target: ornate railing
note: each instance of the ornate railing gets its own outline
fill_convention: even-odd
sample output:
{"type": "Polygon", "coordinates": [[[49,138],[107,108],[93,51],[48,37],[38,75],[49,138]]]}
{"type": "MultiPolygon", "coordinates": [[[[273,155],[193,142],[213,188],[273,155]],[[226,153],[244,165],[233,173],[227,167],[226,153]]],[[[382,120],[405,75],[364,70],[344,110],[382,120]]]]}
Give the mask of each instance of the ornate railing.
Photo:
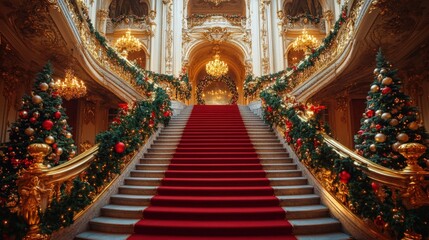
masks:
{"type": "Polygon", "coordinates": [[[6,223],[14,230],[21,228],[23,232],[10,232],[14,237],[28,239],[48,239],[53,232],[70,225],[88,206],[95,201],[121,173],[136,155],[140,152],[141,148],[160,125],[168,123],[172,113],[170,100],[163,89],[158,88],[151,97],[149,101],[136,102],[133,107],[123,107],[118,115],[110,125],[108,130],[97,135],[96,139],[97,145],[68,161],[55,167],[47,167],[45,158],[51,151],[51,147],[44,143],[35,143],[28,146],[28,154],[35,160],[28,166],[16,169],[11,179],[7,180],[2,179],[2,184],[7,184],[16,189],[17,196],[8,196],[10,201],[15,201],[17,205],[5,204],[0,205],[1,213],[8,213],[2,216],[1,229],[5,237],[9,237],[7,233],[3,231],[6,223]]]}
{"type": "Polygon", "coordinates": [[[89,19],[87,6],[82,1],[66,0],[59,0],[58,3],[66,10],[64,14],[69,15],[72,20],[74,25],[78,31],[80,40],[89,55],[98,63],[99,67],[104,68],[108,71],[116,75],[130,85],[144,96],[154,89],[153,83],[162,82],[170,82],[173,88],[183,85],[186,86],[175,89],[177,90],[179,96],[185,96],[186,100],[190,98],[190,91],[191,87],[189,82],[181,83],[183,79],[183,74],[180,78],[176,78],[171,75],[160,74],[145,70],[132,63],[122,56],[113,48],[109,45],[107,39],[95,30],[89,19]]]}
{"type": "Polygon", "coordinates": [[[269,88],[261,94],[263,115],[266,122],[276,129],[285,140],[293,149],[299,159],[337,203],[332,204],[337,208],[341,206],[343,214],[350,213],[344,220],[350,225],[355,225],[350,229],[361,229],[355,232],[357,239],[361,233],[369,234],[373,238],[384,238],[421,239],[429,236],[428,227],[429,216],[425,213],[429,210],[429,169],[423,170],[417,164],[417,158],[425,153],[426,147],[416,143],[407,143],[400,146],[399,151],[407,160],[407,167],[402,170],[393,170],[379,165],[357,154],[336,141],[326,133],[326,126],[322,126],[317,115],[323,108],[319,106],[307,106],[297,102],[290,95],[280,96],[279,91],[269,88]],[[351,221],[349,216],[354,216],[357,220],[351,221]],[[365,230],[372,229],[373,234],[365,230]]]}
{"type": "Polygon", "coordinates": [[[106,31],[108,33],[114,33],[112,32],[123,30],[123,31],[130,30],[137,31],[144,34],[149,35],[153,35],[152,27],[154,24],[148,16],[139,17],[134,15],[123,15],[113,19],[108,18],[107,20],[106,31]]]}
{"type": "Polygon", "coordinates": [[[242,27],[246,25],[246,17],[241,16],[239,15],[217,14],[193,14],[187,19],[188,27],[188,28],[192,28],[194,27],[203,25],[205,23],[209,24],[214,23],[227,22],[234,26],[237,26],[242,27]]]}
{"type": "Polygon", "coordinates": [[[298,64],[280,72],[259,77],[247,77],[245,81],[245,86],[244,91],[246,96],[259,96],[257,94],[264,88],[271,85],[279,77],[288,79],[291,88],[297,88],[321,71],[332,65],[336,61],[346,52],[351,50],[350,46],[361,20],[361,16],[369,9],[370,5],[363,0],[354,1],[353,7],[347,15],[347,8],[344,6],[342,13],[327,37],[322,40],[322,44],[317,48],[313,50],[311,54],[302,59],[298,64]]]}

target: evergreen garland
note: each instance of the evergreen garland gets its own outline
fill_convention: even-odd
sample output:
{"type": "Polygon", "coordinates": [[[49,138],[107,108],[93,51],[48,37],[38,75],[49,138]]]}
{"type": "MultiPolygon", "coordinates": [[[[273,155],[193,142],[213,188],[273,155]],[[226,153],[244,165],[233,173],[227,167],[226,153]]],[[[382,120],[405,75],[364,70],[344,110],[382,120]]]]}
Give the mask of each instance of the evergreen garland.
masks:
{"type": "Polygon", "coordinates": [[[318,113],[325,108],[322,106],[307,106],[297,102],[291,96],[281,97],[278,92],[269,87],[261,93],[265,121],[272,127],[276,126],[283,130],[284,138],[294,149],[299,159],[315,171],[322,168],[329,170],[336,177],[334,184],[345,184],[349,190],[346,201],[346,206],[350,208],[355,214],[366,220],[368,224],[373,226],[388,235],[392,238],[399,239],[403,237],[404,232],[408,229],[423,235],[425,237],[429,236],[429,207],[425,206],[414,209],[408,209],[402,204],[399,193],[391,190],[385,187],[380,187],[374,182],[361,170],[355,166],[352,159],[342,157],[331,147],[324,142],[320,132],[324,130],[329,132],[327,126],[322,126],[318,113]],[[307,122],[300,118],[309,107],[316,115],[315,119],[311,119],[307,122]]]}

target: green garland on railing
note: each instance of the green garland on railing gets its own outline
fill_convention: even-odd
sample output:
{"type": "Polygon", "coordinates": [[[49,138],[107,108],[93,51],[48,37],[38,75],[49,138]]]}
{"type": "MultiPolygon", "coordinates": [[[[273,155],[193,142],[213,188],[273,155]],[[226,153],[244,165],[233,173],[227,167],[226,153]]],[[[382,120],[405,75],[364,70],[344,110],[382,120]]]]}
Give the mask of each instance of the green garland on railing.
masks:
{"type": "Polygon", "coordinates": [[[99,145],[99,149],[95,159],[83,174],[74,180],[72,191],[68,194],[63,191],[61,200],[54,199],[49,207],[41,218],[41,228],[43,233],[49,234],[61,228],[72,224],[74,215],[90,204],[95,196],[104,186],[112,181],[117,175],[121,173],[122,167],[125,163],[123,158],[133,154],[139,149],[157,128],[158,124],[167,124],[171,116],[170,102],[169,97],[163,89],[157,88],[155,91],[156,94],[153,102],[145,101],[137,102],[129,111],[127,105],[121,109],[118,117],[114,119],[108,130],[97,135],[96,140],[99,145]]]}
{"type": "Polygon", "coordinates": [[[262,86],[267,83],[271,83],[285,75],[287,71],[289,71],[292,69],[288,69],[276,73],[265,75],[258,77],[254,78],[253,75],[247,75],[244,84],[244,96],[247,97],[254,95],[258,90],[261,90],[262,86]]]}
{"type": "Polygon", "coordinates": [[[392,238],[401,238],[407,229],[414,231],[425,236],[429,236],[429,207],[422,207],[412,210],[408,210],[403,205],[398,194],[384,187],[380,187],[358,168],[354,164],[352,159],[342,157],[331,147],[323,142],[323,138],[320,132],[327,127],[321,127],[320,118],[317,113],[324,109],[324,107],[318,106],[306,106],[295,101],[290,97],[282,98],[274,89],[270,88],[261,93],[261,98],[263,103],[264,115],[265,121],[272,126],[276,126],[282,129],[285,139],[294,149],[300,161],[304,162],[308,166],[318,172],[322,168],[329,170],[336,176],[335,180],[335,184],[345,184],[349,192],[346,198],[347,206],[357,215],[367,220],[368,224],[373,224],[381,232],[390,233],[392,238]],[[309,108],[316,114],[316,118],[310,119],[307,123],[298,116],[303,114],[309,108]],[[394,202],[394,193],[398,198],[394,202]],[[379,198],[380,192],[384,199],[379,198]]]}
{"type": "Polygon", "coordinates": [[[191,96],[191,87],[189,81],[185,82],[186,87],[176,87],[177,86],[184,85],[181,83],[184,77],[175,78],[173,75],[159,74],[152,71],[142,69],[137,65],[130,62],[125,58],[120,55],[116,50],[109,45],[107,39],[103,35],[96,31],[93,25],[85,8],[81,9],[83,16],[79,12],[78,6],[75,1],[71,1],[76,9],[76,13],[81,21],[87,23],[91,34],[93,34],[97,40],[106,50],[107,56],[111,59],[117,62],[125,71],[130,72],[133,76],[136,84],[148,92],[154,91],[154,87],[150,79],[155,83],[160,82],[167,82],[172,84],[176,89],[177,94],[181,96],[185,96],[189,100],[191,96]]]}
{"type": "Polygon", "coordinates": [[[251,75],[246,76],[244,83],[244,96],[247,97],[254,95],[258,91],[262,90],[261,88],[267,84],[271,83],[280,77],[287,77],[293,80],[289,83],[295,86],[297,85],[296,78],[297,74],[314,65],[315,60],[318,59],[320,55],[326,51],[336,38],[341,27],[347,20],[347,14],[346,7],[343,7],[342,13],[329,34],[329,35],[322,40],[322,44],[317,48],[313,50],[311,54],[299,62],[297,66],[293,66],[284,70],[280,71],[276,73],[265,75],[258,77],[254,77],[251,75]]]}

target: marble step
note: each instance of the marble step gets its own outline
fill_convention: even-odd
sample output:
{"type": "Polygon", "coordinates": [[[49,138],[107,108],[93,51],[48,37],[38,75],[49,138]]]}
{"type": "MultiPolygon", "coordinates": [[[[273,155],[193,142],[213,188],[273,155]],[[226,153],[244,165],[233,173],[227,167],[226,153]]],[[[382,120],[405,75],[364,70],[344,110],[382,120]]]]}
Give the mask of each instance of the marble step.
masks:
{"type": "MultiPolygon", "coordinates": [[[[210,178],[225,177],[225,173],[231,175],[226,177],[232,178],[236,175],[242,173],[246,174],[248,171],[250,175],[252,171],[257,172],[261,170],[192,170],[188,171],[184,170],[170,170],[170,173],[174,172],[181,177],[187,177],[187,178],[195,176],[195,174],[200,174],[202,179],[205,177],[203,172],[207,172],[210,176],[210,178]]],[[[265,170],[267,178],[275,178],[273,177],[281,178],[294,177],[298,177],[302,176],[302,172],[299,170],[265,170]]],[[[142,178],[162,178],[166,175],[164,170],[133,170],[130,175],[131,177],[142,178]]]]}

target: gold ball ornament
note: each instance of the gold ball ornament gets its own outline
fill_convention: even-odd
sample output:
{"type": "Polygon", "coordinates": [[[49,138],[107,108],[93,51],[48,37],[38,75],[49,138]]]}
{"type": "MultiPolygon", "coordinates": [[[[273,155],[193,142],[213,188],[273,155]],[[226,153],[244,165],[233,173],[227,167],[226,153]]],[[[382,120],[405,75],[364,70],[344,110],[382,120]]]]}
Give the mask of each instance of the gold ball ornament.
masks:
{"type": "Polygon", "coordinates": [[[42,97],[41,97],[38,95],[34,95],[32,98],[32,102],[35,104],[39,104],[43,101],[42,97]]]}
{"type": "Polygon", "coordinates": [[[399,123],[398,119],[394,118],[395,119],[391,119],[389,123],[391,126],[397,126],[399,123]]]}
{"type": "Polygon", "coordinates": [[[54,81],[52,81],[49,83],[49,87],[51,87],[53,89],[57,88],[56,87],[56,85],[54,81]]]}
{"type": "Polygon", "coordinates": [[[63,153],[63,149],[59,147],[59,148],[56,149],[56,153],[57,155],[61,155],[63,153]]]}
{"type": "Polygon", "coordinates": [[[382,119],[385,120],[391,119],[392,115],[389,113],[383,113],[381,116],[382,119]]]}
{"type": "Polygon", "coordinates": [[[49,85],[47,83],[43,82],[44,83],[39,84],[39,89],[42,91],[47,91],[49,89],[49,85]]]}
{"type": "Polygon", "coordinates": [[[369,148],[371,150],[369,151],[376,152],[376,145],[375,144],[371,144],[369,148]]]}
{"type": "Polygon", "coordinates": [[[392,144],[392,149],[397,152],[398,152],[398,150],[399,146],[403,143],[399,142],[394,142],[396,143],[392,144]]]}
{"type": "Polygon", "coordinates": [[[74,157],[76,153],[74,150],[72,150],[69,155],[70,157],[74,157]]]}
{"type": "Polygon", "coordinates": [[[380,89],[380,87],[379,86],[374,84],[374,86],[373,84],[370,88],[371,92],[375,93],[379,91],[380,89]]]}
{"type": "Polygon", "coordinates": [[[381,80],[385,77],[381,74],[380,73],[377,77],[378,81],[383,81],[381,80]]]}
{"type": "Polygon", "coordinates": [[[385,77],[384,79],[383,77],[382,84],[387,85],[391,85],[393,81],[392,78],[388,77],[385,77]]]}
{"type": "Polygon", "coordinates": [[[387,74],[387,69],[383,68],[380,70],[380,74],[387,74]]]}
{"type": "Polygon", "coordinates": [[[68,139],[72,138],[72,134],[69,132],[68,131],[65,135],[67,139],[68,137],[68,139]]]}
{"type": "Polygon", "coordinates": [[[385,142],[386,140],[386,135],[382,133],[377,133],[375,136],[375,140],[378,142],[385,142]]]}
{"type": "Polygon", "coordinates": [[[28,136],[32,136],[34,134],[35,130],[33,128],[29,127],[25,129],[24,133],[28,136]]]}
{"type": "Polygon", "coordinates": [[[55,138],[52,136],[50,135],[45,138],[45,143],[50,144],[56,143],[55,142],[55,138]]]}
{"type": "Polygon", "coordinates": [[[399,142],[404,143],[408,141],[409,140],[409,136],[405,133],[401,133],[397,135],[396,138],[399,142]]]}
{"type": "Polygon", "coordinates": [[[383,112],[382,110],[378,110],[375,112],[377,116],[381,116],[383,112]]]}
{"type": "Polygon", "coordinates": [[[375,68],[373,72],[375,74],[373,75],[378,75],[380,73],[380,69],[379,68],[375,68]]]}
{"type": "Polygon", "coordinates": [[[419,124],[418,123],[414,121],[414,122],[409,123],[408,127],[409,129],[414,131],[418,129],[419,128],[419,124]]]}

